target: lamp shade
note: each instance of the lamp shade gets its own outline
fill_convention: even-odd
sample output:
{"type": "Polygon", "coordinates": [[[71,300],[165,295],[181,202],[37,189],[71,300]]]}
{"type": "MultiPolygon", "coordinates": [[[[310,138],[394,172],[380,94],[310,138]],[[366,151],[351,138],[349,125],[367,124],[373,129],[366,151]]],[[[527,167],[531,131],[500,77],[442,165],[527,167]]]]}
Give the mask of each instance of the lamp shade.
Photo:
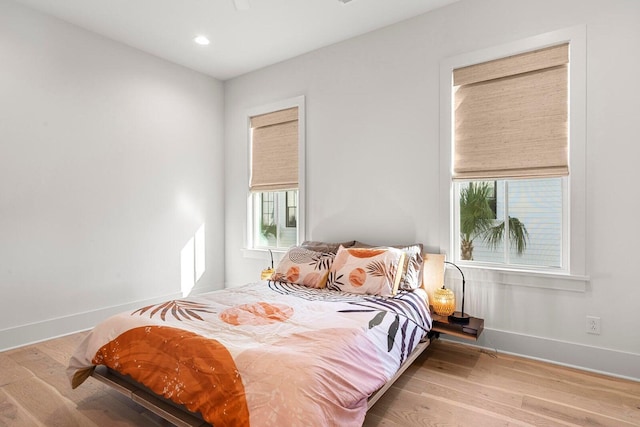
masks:
{"type": "Polygon", "coordinates": [[[434,295],[433,307],[436,314],[443,316],[448,316],[454,313],[455,309],[455,296],[452,290],[447,289],[443,286],[442,288],[435,290],[434,295]]]}

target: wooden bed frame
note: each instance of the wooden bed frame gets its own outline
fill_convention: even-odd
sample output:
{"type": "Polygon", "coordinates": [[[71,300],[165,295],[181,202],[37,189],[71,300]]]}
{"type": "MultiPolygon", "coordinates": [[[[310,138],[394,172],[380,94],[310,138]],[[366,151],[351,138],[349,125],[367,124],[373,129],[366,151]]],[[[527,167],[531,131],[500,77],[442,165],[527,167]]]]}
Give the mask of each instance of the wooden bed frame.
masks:
{"type": "MultiPolygon", "coordinates": [[[[199,414],[188,411],[184,406],[178,405],[169,400],[157,395],[147,388],[129,378],[103,366],[97,366],[92,373],[93,377],[123,394],[153,413],[179,427],[203,427],[211,425],[202,419],[199,414]]],[[[382,387],[371,395],[368,400],[368,408],[369,410],[429,345],[431,340],[425,336],[401,366],[393,377],[382,387]]]]}

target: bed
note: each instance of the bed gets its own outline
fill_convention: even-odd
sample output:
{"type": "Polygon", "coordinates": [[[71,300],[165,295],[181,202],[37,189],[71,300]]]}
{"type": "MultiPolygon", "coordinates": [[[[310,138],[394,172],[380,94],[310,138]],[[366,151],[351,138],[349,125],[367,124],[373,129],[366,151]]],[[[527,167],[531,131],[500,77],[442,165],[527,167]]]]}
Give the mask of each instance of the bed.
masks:
{"type": "Polygon", "coordinates": [[[340,246],[332,249],[305,244],[288,250],[270,279],[187,298],[144,307],[114,316],[97,325],[77,348],[69,363],[68,374],[74,389],[92,375],[114,387],[163,417],[177,425],[254,426],[306,426],[310,425],[361,426],[368,409],[428,344],[427,334],[432,326],[426,293],[421,284],[422,246],[398,248],[389,247],[359,248],[340,246]],[[185,417],[173,407],[184,409],[190,414],[185,417]]]}

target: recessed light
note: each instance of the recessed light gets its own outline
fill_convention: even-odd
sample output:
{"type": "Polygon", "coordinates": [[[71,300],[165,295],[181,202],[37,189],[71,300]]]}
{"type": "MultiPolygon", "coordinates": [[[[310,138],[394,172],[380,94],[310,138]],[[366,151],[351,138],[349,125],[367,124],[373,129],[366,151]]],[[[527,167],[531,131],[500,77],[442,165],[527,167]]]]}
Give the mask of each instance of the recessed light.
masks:
{"type": "Polygon", "coordinates": [[[206,45],[210,44],[210,41],[206,36],[200,35],[193,39],[195,43],[199,44],[200,45],[206,45]]]}

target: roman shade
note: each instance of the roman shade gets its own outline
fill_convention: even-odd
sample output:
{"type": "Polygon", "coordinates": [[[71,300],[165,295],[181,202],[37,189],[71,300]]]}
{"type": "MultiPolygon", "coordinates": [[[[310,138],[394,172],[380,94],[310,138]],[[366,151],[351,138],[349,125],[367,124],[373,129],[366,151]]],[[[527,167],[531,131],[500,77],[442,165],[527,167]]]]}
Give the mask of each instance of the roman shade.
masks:
{"type": "Polygon", "coordinates": [[[453,178],[457,180],[508,178],[536,178],[568,175],[568,78],[569,44],[555,46],[469,66],[453,70],[454,100],[454,133],[453,178]]]}
{"type": "Polygon", "coordinates": [[[252,130],[250,191],[255,192],[288,190],[298,188],[298,106],[265,114],[251,117],[250,122],[252,130]]]}

